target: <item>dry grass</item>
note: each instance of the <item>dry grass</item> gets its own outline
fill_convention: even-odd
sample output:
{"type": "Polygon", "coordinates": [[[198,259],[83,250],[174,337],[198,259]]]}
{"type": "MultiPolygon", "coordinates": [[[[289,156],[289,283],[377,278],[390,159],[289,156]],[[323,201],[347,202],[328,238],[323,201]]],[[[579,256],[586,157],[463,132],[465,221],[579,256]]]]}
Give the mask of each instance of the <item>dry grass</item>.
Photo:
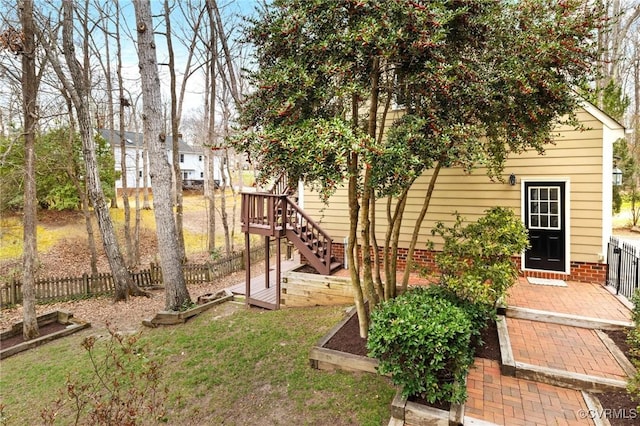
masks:
{"type": "MultiPolygon", "coordinates": [[[[11,259],[20,258],[23,252],[23,231],[22,224],[17,217],[12,217],[8,218],[3,218],[0,222],[1,229],[0,236],[0,261],[11,259]]],[[[72,225],[51,227],[41,225],[37,226],[37,244],[39,252],[46,252],[59,241],[64,238],[82,235],[82,231],[78,229],[76,225],[72,225]]]]}

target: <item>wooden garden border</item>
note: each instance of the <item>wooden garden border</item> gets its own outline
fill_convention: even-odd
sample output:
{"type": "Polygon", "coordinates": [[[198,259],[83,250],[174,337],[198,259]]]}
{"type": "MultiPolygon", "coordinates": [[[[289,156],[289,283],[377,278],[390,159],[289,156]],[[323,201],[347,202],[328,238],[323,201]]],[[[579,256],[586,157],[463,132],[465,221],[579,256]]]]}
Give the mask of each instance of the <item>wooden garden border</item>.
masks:
{"type": "MultiPolygon", "coordinates": [[[[91,326],[91,324],[81,320],[74,318],[72,313],[64,311],[53,311],[37,317],[38,326],[42,327],[51,323],[56,322],[67,326],[66,328],[57,332],[48,334],[35,339],[18,344],[5,349],[0,350],[0,359],[4,359],[8,357],[29,349],[36,347],[48,342],[77,332],[91,326]]],[[[10,338],[22,333],[23,325],[23,321],[13,324],[12,328],[0,334],[0,341],[10,338]]]]}
{"type": "Polygon", "coordinates": [[[199,300],[204,302],[190,309],[183,311],[159,311],[152,319],[144,320],[143,319],[142,324],[148,327],[154,328],[160,325],[172,325],[185,323],[189,319],[215,306],[225,302],[233,300],[234,296],[229,290],[225,289],[209,296],[199,298],[199,300]]]}

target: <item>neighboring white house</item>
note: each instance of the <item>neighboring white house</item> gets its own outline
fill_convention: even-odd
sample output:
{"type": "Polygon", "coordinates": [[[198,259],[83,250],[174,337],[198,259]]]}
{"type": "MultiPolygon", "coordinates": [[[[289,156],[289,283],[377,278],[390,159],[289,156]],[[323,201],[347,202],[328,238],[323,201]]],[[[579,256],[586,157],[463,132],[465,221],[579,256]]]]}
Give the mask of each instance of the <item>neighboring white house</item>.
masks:
{"type": "MultiPolygon", "coordinates": [[[[141,187],[150,187],[149,166],[146,170],[148,175],[144,176],[144,163],[148,158],[143,142],[143,134],[125,131],[124,135],[127,188],[141,187]]],[[[190,145],[179,139],[179,160],[184,188],[202,188],[206,177],[207,162],[203,148],[190,145]]],[[[121,142],[120,132],[106,129],[99,129],[98,131],[108,144],[114,147],[115,165],[115,171],[122,171],[121,142]]],[[[213,172],[215,181],[220,181],[219,157],[211,156],[214,162],[213,172]]],[[[168,149],[167,154],[170,163],[172,158],[172,137],[168,136],[166,141],[168,149]]],[[[116,181],[116,189],[120,190],[123,186],[122,177],[116,181]]]]}

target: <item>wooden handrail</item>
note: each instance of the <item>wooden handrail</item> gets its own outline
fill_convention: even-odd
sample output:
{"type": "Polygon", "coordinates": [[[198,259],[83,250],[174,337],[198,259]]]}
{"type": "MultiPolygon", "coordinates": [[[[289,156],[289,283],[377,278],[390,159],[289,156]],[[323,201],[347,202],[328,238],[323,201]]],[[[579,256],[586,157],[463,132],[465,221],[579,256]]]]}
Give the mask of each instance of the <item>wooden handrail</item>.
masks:
{"type": "MultiPolygon", "coordinates": [[[[284,197],[286,201],[285,206],[286,206],[285,225],[288,237],[293,234],[314,254],[316,259],[320,260],[322,264],[314,264],[319,268],[319,272],[327,274],[330,273],[332,254],[332,240],[328,233],[325,231],[292,200],[288,197],[284,197]]],[[[312,259],[308,259],[314,263],[312,259]]]]}
{"type": "Polygon", "coordinates": [[[287,174],[283,172],[274,183],[271,189],[270,188],[270,193],[276,195],[287,195],[289,190],[287,174]]]}
{"type": "Polygon", "coordinates": [[[242,224],[244,232],[252,232],[272,236],[281,236],[286,235],[293,243],[299,242],[298,248],[303,251],[308,260],[322,271],[318,272],[329,274],[330,270],[332,254],[332,238],[292,200],[287,195],[268,193],[242,193],[242,224]]]}

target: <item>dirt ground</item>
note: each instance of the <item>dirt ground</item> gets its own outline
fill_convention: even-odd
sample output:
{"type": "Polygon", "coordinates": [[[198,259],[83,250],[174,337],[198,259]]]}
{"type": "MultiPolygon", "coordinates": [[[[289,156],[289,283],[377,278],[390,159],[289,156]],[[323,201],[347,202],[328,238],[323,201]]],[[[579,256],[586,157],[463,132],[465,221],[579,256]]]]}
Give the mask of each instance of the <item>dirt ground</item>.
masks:
{"type": "MultiPolygon", "coordinates": [[[[56,242],[50,250],[39,253],[38,277],[80,276],[86,272],[90,272],[90,259],[83,217],[79,212],[63,212],[39,212],[38,225],[47,228],[64,228],[66,237],[56,242]]],[[[37,314],[45,313],[54,310],[65,310],[73,313],[74,317],[91,323],[93,327],[104,328],[107,322],[121,331],[139,329],[142,319],[148,319],[164,308],[164,290],[153,290],[151,298],[135,297],[126,302],[115,303],[108,297],[54,303],[37,305],[37,314]]],[[[185,198],[187,207],[183,216],[184,228],[192,232],[206,235],[207,219],[202,196],[193,195],[185,198]]],[[[226,288],[244,281],[244,272],[239,272],[212,282],[189,286],[190,297],[195,301],[198,296],[226,288]]],[[[142,228],[140,241],[141,267],[148,267],[150,262],[158,262],[156,233],[148,228],[142,228]]],[[[1,309],[0,314],[0,329],[4,330],[22,319],[22,305],[9,309],[1,309]]],[[[0,261],[0,277],[8,277],[21,272],[21,259],[0,261]]],[[[107,273],[109,269],[100,240],[98,243],[98,271],[107,273]]],[[[209,257],[207,252],[189,253],[188,261],[194,263],[205,262],[209,257]]],[[[218,219],[216,226],[217,231],[222,235],[222,225],[218,219]]],[[[263,269],[257,264],[251,269],[257,273],[263,269]]],[[[239,229],[239,217],[236,224],[239,229]]]]}

